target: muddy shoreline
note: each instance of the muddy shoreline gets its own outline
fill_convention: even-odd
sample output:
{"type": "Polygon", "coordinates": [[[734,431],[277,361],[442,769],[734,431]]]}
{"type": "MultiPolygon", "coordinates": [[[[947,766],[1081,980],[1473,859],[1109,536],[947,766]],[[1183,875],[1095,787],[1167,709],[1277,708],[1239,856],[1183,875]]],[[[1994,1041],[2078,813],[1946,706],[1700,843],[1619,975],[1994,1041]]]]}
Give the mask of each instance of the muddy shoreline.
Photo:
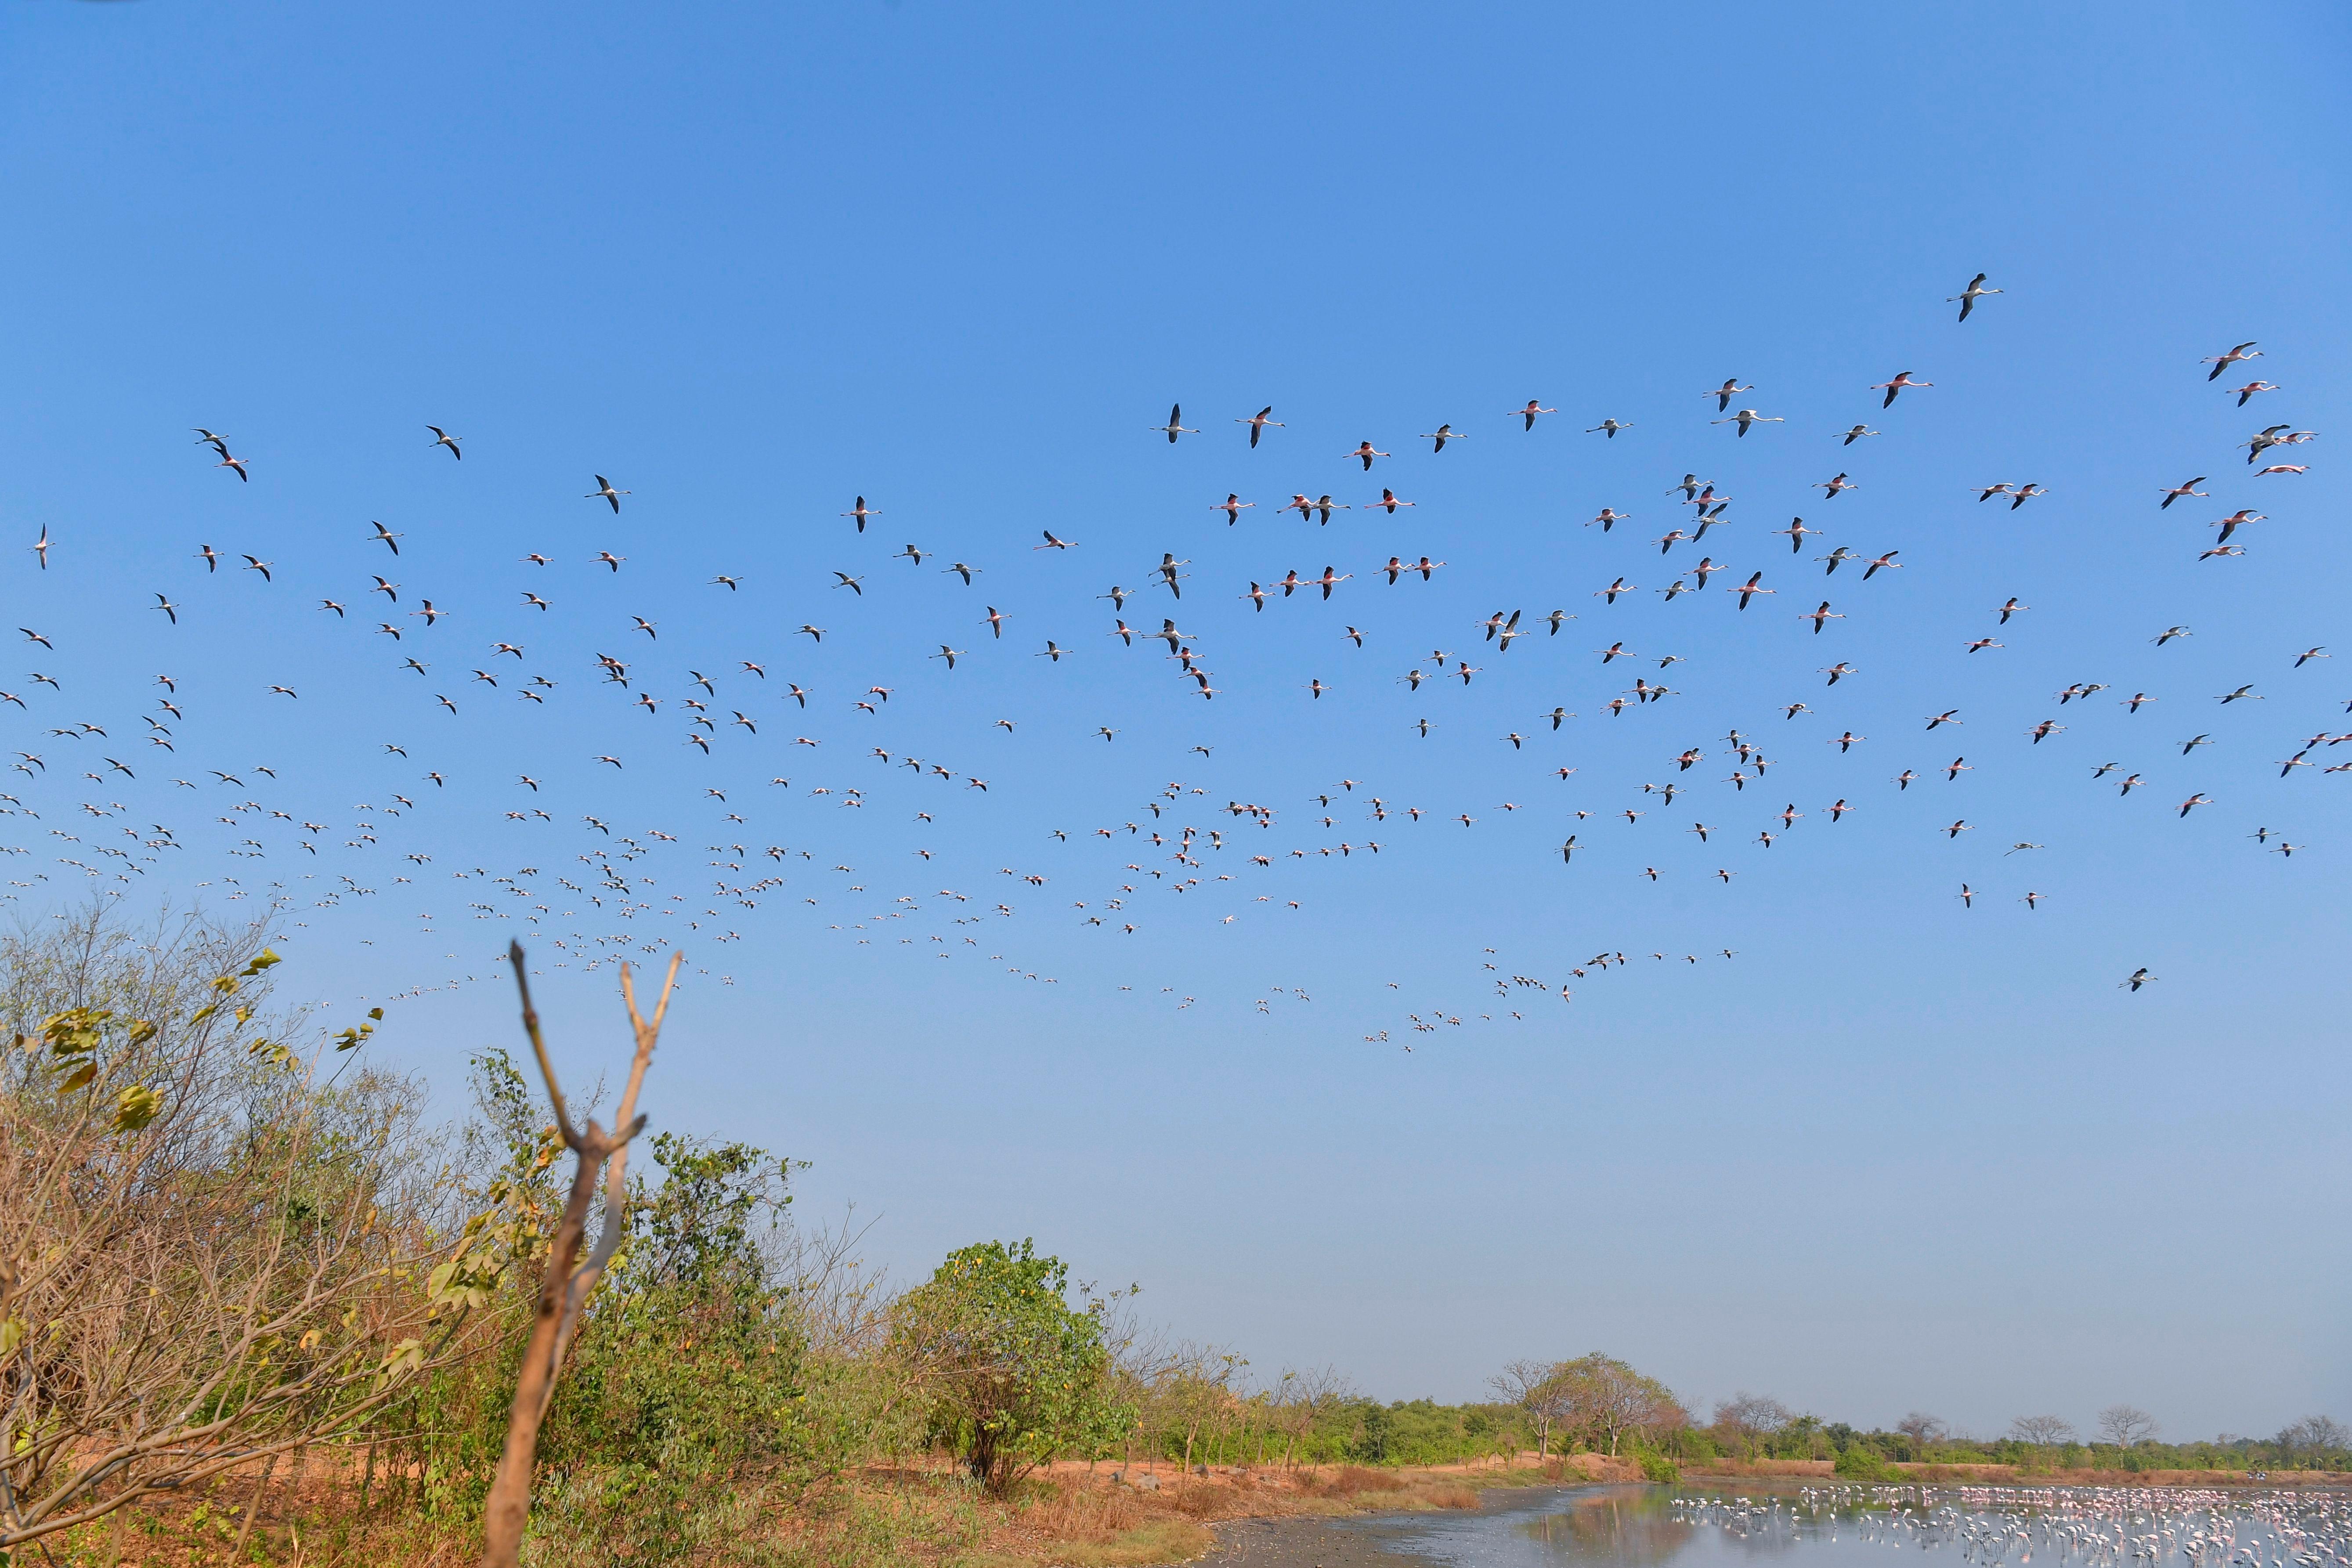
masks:
{"type": "MultiPolygon", "coordinates": [[[[1195,1568],[1394,1568],[1406,1563],[1429,1568],[1433,1558],[1398,1547],[1401,1539],[1444,1520],[1459,1520],[1464,1514],[1450,1510],[1443,1516],[1414,1510],[1335,1517],[1244,1518],[1214,1525],[1217,1546],[1195,1563],[1195,1568]]],[[[1476,1514],[1538,1511],[1572,1495],[1602,1491],[1624,1483],[1602,1482],[1490,1489],[1482,1498],[1476,1514]]]]}
{"type": "MultiPolygon", "coordinates": [[[[1389,1533],[1357,1521],[1322,1518],[1240,1519],[1215,1525],[1216,1546],[1194,1568],[1392,1568],[1406,1563],[1427,1563],[1428,1559],[1386,1549],[1389,1533]]],[[[1391,1516],[1401,1523],[1416,1516],[1391,1516]]]]}

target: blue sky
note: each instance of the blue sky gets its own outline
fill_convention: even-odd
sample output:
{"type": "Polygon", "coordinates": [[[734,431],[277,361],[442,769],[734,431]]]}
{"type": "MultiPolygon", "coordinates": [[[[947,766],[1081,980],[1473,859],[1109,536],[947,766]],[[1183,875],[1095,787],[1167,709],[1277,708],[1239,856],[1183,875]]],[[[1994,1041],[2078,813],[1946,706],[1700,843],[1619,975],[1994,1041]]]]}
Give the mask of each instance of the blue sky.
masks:
{"type": "Polygon", "coordinates": [[[1702,1402],[1744,1387],[1859,1422],[1926,1406],[1968,1426],[2130,1399],[2187,1436],[2352,1408],[2346,1253],[2325,1204],[2342,1178],[2344,775],[2327,775],[2352,679],[2327,451],[2345,426],[2345,20],[2326,6],[1976,6],[1965,19],[1850,5],[1659,16],[1533,7],[982,11],[908,5],[657,17],[617,7],[17,6],[2,20],[12,331],[0,526],[23,662],[10,865],[34,918],[92,886],[237,909],[285,888],[291,981],[340,1009],[397,995],[377,1048],[459,1110],[465,1056],[515,1033],[495,954],[520,931],[575,1074],[618,1059],[611,954],[681,940],[693,969],[649,1096],[660,1125],[754,1139],[810,1160],[808,1211],[856,1201],[901,1273],[976,1237],[1031,1235],[1189,1336],[1237,1345],[1259,1368],[1335,1360],[1378,1394],[1468,1397],[1501,1360],[1608,1348],[1702,1402]],[[1722,529],[1660,553],[1686,471],[1733,499],[1722,529]],[[2198,362],[2250,339],[2270,391],[2239,410],[2198,362]],[[1175,617],[1219,692],[1202,701],[1159,644],[1108,634],[1175,617]],[[2320,438],[2275,454],[2312,471],[2253,479],[2242,442],[2281,419],[2320,438]],[[1736,438],[1701,393],[1731,374],[1772,423],[1736,438]],[[1501,652],[1478,625],[1497,609],[1576,616],[1501,652]],[[1252,609],[1246,585],[1330,567],[1351,580],[1252,609]],[[1980,269],[2003,291],[1958,325],[1946,300],[1980,269]],[[1275,510],[1297,491],[1355,504],[1320,527],[1275,510]],[[1732,787],[1734,727],[1765,747],[1767,776],[1732,787]],[[1222,833],[1192,870],[1144,834],[1222,833]],[[1661,596],[1702,552],[1727,569],[1704,593],[1661,596]],[[1377,575],[1391,552],[1446,562],[1431,583],[1377,575]],[[1882,411],[1871,387],[1904,369],[1934,384],[1882,411]],[[218,469],[190,427],[221,431],[253,478],[218,469]],[[1283,425],[1252,452],[1234,420],[1270,403],[1283,425]],[[1761,568],[1775,593],[1740,613],[1722,588],[1761,568]],[[1144,585],[1163,552],[1184,560],[1181,602],[1144,585]],[[2196,559],[2242,506],[2243,557],[2196,559]],[[1407,687],[1439,648],[1476,675],[1407,687]],[[1999,481],[2048,489],[2019,510],[1974,497],[1999,481]],[[1830,550],[1899,556],[1867,584],[1830,550]],[[1675,694],[1609,715],[1638,674],[1675,694]],[[1199,436],[1151,435],[1175,400],[1199,436]]]}

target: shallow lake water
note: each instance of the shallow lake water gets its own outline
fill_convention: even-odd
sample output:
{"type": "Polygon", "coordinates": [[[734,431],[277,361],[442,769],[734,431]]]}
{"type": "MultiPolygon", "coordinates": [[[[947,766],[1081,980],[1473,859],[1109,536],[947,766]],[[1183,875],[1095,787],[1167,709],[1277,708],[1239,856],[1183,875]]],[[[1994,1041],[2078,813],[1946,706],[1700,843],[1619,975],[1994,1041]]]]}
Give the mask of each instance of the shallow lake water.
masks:
{"type": "Polygon", "coordinates": [[[1330,1527],[1352,1547],[1472,1568],[1753,1568],[1767,1560],[1788,1568],[1899,1568],[1895,1552],[1934,1558],[1944,1568],[2352,1568],[2352,1494],[2342,1491],[2022,1487],[1780,1487],[1752,1481],[1741,1487],[1608,1487],[1489,1494],[1479,1511],[1343,1521],[1330,1527]]]}

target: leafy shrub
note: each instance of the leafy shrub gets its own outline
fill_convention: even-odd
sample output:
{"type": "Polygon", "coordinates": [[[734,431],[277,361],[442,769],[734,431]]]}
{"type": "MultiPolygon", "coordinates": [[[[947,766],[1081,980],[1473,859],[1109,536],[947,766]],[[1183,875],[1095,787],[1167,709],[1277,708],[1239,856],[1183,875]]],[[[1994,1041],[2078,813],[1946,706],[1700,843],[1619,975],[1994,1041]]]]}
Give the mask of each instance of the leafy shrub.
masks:
{"type": "Polygon", "coordinates": [[[1873,1448],[1862,1442],[1854,1441],[1837,1456],[1833,1468],[1835,1474],[1852,1480],[1874,1481],[1885,1479],[1889,1473],[1885,1460],[1873,1448]]]}
{"type": "Polygon", "coordinates": [[[632,1205],[627,1237],[607,1288],[588,1317],[541,1439],[541,1465],[563,1479],[559,1528],[594,1536],[604,1549],[639,1563],[677,1558],[691,1545],[685,1517],[728,1506],[736,1484],[754,1470],[790,1469],[800,1450],[800,1366],[803,1349],[759,1241],[783,1208],[788,1165],[744,1143],[708,1144],[666,1133],[653,1142],[663,1181],[632,1205]]]}
{"type": "Polygon", "coordinates": [[[1362,1413],[1360,1431],[1350,1447],[1352,1457],[1375,1465],[1391,1459],[1391,1436],[1394,1421],[1391,1411],[1386,1406],[1374,1403],[1368,1403],[1362,1413]]]}
{"type": "Polygon", "coordinates": [[[911,1381],[929,1389],[931,1436],[957,1448],[970,1475],[1001,1497],[1036,1465],[1109,1429],[1108,1355],[1102,1303],[1074,1310],[1065,1299],[1067,1269],[1057,1258],[1036,1255],[1032,1240],[1013,1247],[997,1240],[961,1248],[898,1303],[891,1345],[911,1381]]]}

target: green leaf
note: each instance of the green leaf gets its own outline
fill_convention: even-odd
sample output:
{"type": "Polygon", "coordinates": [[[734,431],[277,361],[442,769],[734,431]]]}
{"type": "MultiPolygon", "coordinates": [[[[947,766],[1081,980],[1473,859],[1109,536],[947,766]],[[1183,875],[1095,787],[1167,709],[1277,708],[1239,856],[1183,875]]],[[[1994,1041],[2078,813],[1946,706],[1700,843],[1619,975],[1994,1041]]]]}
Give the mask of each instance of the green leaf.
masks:
{"type": "Polygon", "coordinates": [[[58,1087],[59,1093],[68,1093],[86,1086],[94,1079],[97,1070],[96,1064],[85,1061],[70,1074],[58,1087]]]}
{"type": "Polygon", "coordinates": [[[101,1041],[100,1028],[113,1015],[105,1009],[76,1008],[48,1016],[44,1022],[43,1036],[56,1055],[65,1057],[93,1051],[101,1041]]]}
{"type": "Polygon", "coordinates": [[[412,1338],[403,1342],[386,1353],[376,1373],[379,1385],[394,1380],[421,1367],[424,1357],[421,1342],[412,1338]]]}
{"type": "Polygon", "coordinates": [[[156,1091],[144,1086],[132,1086],[125,1089],[119,1094],[112,1125],[118,1131],[139,1131],[153,1121],[164,1107],[162,1096],[156,1091]]]}

